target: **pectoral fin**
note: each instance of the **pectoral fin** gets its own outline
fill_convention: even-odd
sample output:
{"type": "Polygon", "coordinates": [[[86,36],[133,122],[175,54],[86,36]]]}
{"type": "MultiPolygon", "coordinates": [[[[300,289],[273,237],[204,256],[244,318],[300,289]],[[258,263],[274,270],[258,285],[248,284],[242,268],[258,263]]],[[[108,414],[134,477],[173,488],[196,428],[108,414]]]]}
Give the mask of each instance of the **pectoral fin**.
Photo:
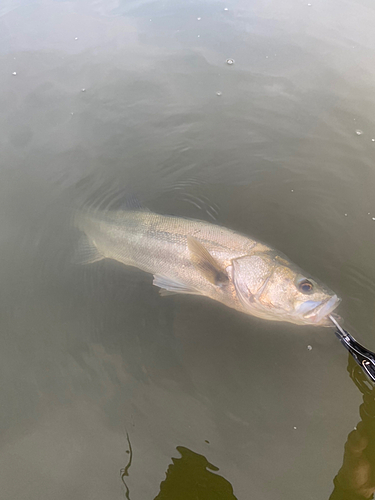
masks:
{"type": "Polygon", "coordinates": [[[191,257],[191,261],[198,271],[211,283],[218,286],[228,281],[228,276],[217,261],[212,256],[208,251],[199,241],[189,235],[187,238],[188,247],[191,257]]]}
{"type": "Polygon", "coordinates": [[[78,242],[78,245],[73,259],[74,263],[79,264],[87,264],[96,262],[104,259],[104,255],[100,254],[93,242],[85,235],[87,234],[82,234],[78,242]]]}
{"type": "Polygon", "coordinates": [[[189,286],[177,281],[166,277],[161,275],[154,275],[153,285],[160,287],[160,294],[163,296],[171,295],[180,293],[185,294],[189,294],[200,295],[198,291],[194,289],[189,287],[189,286]]]}

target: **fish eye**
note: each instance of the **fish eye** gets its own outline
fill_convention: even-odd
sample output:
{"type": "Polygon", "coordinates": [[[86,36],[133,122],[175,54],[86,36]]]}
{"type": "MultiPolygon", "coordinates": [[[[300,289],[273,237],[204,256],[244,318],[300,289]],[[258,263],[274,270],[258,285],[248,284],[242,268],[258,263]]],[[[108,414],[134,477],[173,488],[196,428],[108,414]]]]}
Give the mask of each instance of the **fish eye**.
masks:
{"type": "Polygon", "coordinates": [[[312,292],[313,290],[313,283],[307,279],[303,279],[298,285],[299,290],[303,293],[306,294],[308,294],[312,292]]]}

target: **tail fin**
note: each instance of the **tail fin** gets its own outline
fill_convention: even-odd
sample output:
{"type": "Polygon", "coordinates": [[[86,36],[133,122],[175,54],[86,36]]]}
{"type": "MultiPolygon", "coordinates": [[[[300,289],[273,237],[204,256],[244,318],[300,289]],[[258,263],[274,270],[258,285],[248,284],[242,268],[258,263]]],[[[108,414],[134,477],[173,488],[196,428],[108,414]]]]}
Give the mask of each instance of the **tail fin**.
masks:
{"type": "Polygon", "coordinates": [[[94,243],[88,238],[86,234],[82,234],[78,241],[78,245],[73,258],[73,262],[76,264],[87,264],[96,262],[101,260],[105,258],[98,250],[94,243]]]}

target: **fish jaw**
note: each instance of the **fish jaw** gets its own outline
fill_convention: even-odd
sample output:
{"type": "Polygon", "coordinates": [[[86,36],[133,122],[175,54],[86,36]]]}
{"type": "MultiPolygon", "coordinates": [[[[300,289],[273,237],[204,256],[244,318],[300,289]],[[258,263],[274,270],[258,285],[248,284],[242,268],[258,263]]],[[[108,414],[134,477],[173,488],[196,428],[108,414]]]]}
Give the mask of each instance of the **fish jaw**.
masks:
{"type": "Polygon", "coordinates": [[[339,304],[341,300],[336,294],[330,298],[314,307],[304,314],[303,316],[305,323],[314,325],[319,326],[331,326],[328,316],[339,304]]]}

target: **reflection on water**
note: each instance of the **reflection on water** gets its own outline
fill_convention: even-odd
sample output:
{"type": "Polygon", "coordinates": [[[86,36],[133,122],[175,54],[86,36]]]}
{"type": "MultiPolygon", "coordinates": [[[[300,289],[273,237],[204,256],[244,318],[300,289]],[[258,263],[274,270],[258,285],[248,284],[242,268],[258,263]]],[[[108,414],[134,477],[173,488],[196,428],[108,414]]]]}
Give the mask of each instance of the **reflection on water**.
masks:
{"type": "Polygon", "coordinates": [[[155,500],[171,500],[173,499],[188,500],[195,498],[202,500],[212,500],[216,499],[229,500],[236,500],[231,484],[224,478],[210,471],[218,471],[217,467],[209,463],[205,457],[179,445],[177,448],[182,457],[177,459],[172,459],[173,465],[169,465],[166,475],[166,479],[160,484],[160,492],[155,498],[155,500]]]}
{"type": "MultiPolygon", "coordinates": [[[[362,344],[374,351],[375,290],[374,115],[375,6],[369,0],[320,2],[270,1],[205,2],[155,1],[16,1],[0,2],[0,324],[0,406],[0,481],[3,498],[14,500],[123,498],[125,490],[118,473],[129,460],[128,432],[134,458],[125,478],[132,500],[155,498],[178,446],[185,450],[174,465],[221,482],[214,470],[204,469],[204,456],[232,486],[236,498],[289,499],[329,499],[348,432],[355,424],[362,397],[345,372],[346,353],[331,331],[260,321],[199,297],[160,297],[149,276],[114,262],[99,262],[88,267],[73,265],[75,235],[70,218],[79,185],[89,177],[98,195],[117,205],[116,191],[124,192],[130,185],[152,211],[216,222],[272,245],[337,292],[344,299],[340,314],[362,344]]],[[[371,431],[365,418],[350,443],[361,433],[359,456],[370,456],[371,431]]],[[[348,457],[337,482],[350,477],[348,457]]]]}
{"type": "Polygon", "coordinates": [[[367,499],[372,498],[375,491],[375,385],[369,382],[364,375],[360,367],[356,365],[353,359],[349,356],[348,370],[352,379],[360,390],[363,395],[363,402],[360,408],[361,421],[357,425],[354,430],[349,433],[345,447],[343,462],[342,466],[334,480],[335,488],[329,500],[338,500],[354,498],[363,498],[367,499]]]}
{"type": "Polygon", "coordinates": [[[128,500],[130,500],[129,491],[129,489],[126,483],[125,479],[129,474],[129,470],[131,466],[133,458],[133,452],[130,440],[128,433],[126,435],[129,447],[129,449],[125,451],[129,454],[129,458],[128,462],[124,468],[120,470],[121,474],[121,478],[124,484],[126,491],[125,495],[128,500]]]}
{"type": "MultiPolygon", "coordinates": [[[[363,402],[360,407],[361,420],[347,438],[342,466],[334,479],[334,490],[328,500],[357,500],[373,498],[375,490],[375,385],[366,378],[362,370],[349,354],[348,371],[352,379],[363,395],[363,402]]],[[[160,484],[160,492],[154,500],[171,500],[176,499],[183,500],[200,499],[198,500],[235,499],[232,486],[226,479],[211,472],[220,470],[215,466],[209,463],[206,458],[182,446],[177,446],[181,458],[172,458],[173,465],[169,465],[166,475],[166,479],[160,484]]],[[[129,471],[133,458],[133,454],[130,440],[127,433],[129,447],[127,451],[130,455],[129,460],[125,468],[121,470],[121,477],[126,489],[126,498],[130,500],[130,493],[124,477],[129,475],[129,471]]]]}
{"type": "MultiPolygon", "coordinates": [[[[236,500],[231,484],[224,478],[211,472],[220,470],[217,467],[209,463],[205,457],[194,452],[182,446],[178,446],[177,449],[182,458],[172,458],[173,465],[169,465],[166,474],[166,479],[160,484],[160,491],[154,500],[189,500],[193,499],[206,500],[222,499],[223,500],[236,500]]],[[[128,471],[130,467],[132,459],[132,451],[130,441],[128,438],[130,458],[126,467],[121,470],[121,477],[126,489],[125,496],[130,500],[130,492],[124,477],[129,475],[128,471]]]]}

